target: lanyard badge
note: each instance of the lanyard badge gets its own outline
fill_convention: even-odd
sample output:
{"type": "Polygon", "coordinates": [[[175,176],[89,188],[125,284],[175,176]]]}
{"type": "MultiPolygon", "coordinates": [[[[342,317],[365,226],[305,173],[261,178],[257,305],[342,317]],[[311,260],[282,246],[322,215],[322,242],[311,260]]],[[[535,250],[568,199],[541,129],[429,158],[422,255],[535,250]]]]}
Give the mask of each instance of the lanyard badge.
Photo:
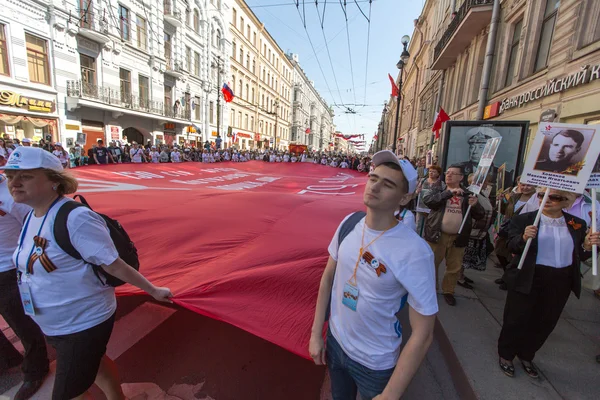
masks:
{"type": "Polygon", "coordinates": [[[359,254],[354,270],[353,274],[349,280],[345,283],[343,292],[342,303],[352,311],[356,311],[359,297],[359,291],[357,283],[357,272],[360,261],[363,256],[365,248],[367,248],[384,235],[391,228],[397,224],[395,223],[389,228],[379,234],[378,236],[365,246],[364,245],[364,236],[366,221],[363,226],[362,236],[361,241],[361,247],[359,250],[359,254]]]}

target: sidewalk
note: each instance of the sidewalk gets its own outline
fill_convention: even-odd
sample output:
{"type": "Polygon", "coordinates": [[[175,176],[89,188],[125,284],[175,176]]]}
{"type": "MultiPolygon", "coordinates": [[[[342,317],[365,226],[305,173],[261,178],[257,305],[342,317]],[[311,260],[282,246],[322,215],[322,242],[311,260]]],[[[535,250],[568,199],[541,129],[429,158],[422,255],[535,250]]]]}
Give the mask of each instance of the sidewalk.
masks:
{"type": "Polygon", "coordinates": [[[502,270],[494,267],[489,259],[486,272],[467,271],[467,275],[475,281],[473,290],[456,287],[457,306],[449,307],[440,294],[439,299],[440,311],[438,315],[439,322],[451,345],[451,349],[443,348],[448,364],[458,369],[453,377],[457,388],[465,386],[472,390],[473,397],[484,400],[490,399],[564,399],[573,400],[598,398],[600,391],[600,365],[595,360],[595,356],[600,353],[600,301],[595,298],[590,290],[584,288],[580,300],[572,295],[554,331],[534,360],[542,377],[537,381],[526,376],[517,358],[515,362],[516,373],[514,378],[505,377],[498,365],[497,341],[501,328],[506,291],[501,291],[493,281],[502,275],[502,270]]]}

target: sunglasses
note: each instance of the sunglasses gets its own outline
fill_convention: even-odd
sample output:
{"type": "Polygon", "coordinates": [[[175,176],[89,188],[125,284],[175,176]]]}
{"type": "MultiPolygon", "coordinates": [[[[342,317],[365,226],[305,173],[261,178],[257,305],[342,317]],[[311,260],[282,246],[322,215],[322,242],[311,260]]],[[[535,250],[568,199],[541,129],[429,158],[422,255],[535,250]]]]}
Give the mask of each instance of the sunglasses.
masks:
{"type": "MultiPolygon", "coordinates": [[[[562,202],[568,200],[566,197],[558,195],[552,194],[548,196],[548,200],[555,202],[562,202]]],[[[538,191],[537,196],[539,199],[543,199],[543,198],[545,194],[544,192],[539,192],[538,191]]]]}

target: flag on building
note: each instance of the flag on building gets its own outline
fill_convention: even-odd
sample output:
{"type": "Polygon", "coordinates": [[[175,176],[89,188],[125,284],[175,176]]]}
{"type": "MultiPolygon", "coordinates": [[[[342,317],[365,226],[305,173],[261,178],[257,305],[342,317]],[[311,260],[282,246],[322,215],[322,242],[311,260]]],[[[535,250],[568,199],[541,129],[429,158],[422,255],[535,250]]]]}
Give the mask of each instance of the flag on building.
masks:
{"type": "Polygon", "coordinates": [[[225,102],[231,102],[234,98],[235,97],[233,92],[231,88],[226,84],[228,83],[224,83],[221,91],[222,91],[224,98],[225,102]]]}
{"type": "Polygon", "coordinates": [[[311,133],[311,129],[309,128],[308,127],[305,131],[306,134],[310,134],[311,133]]]}
{"type": "Polygon", "coordinates": [[[435,132],[435,140],[439,139],[440,135],[439,132],[442,126],[442,124],[450,119],[446,112],[440,106],[440,110],[436,115],[435,120],[431,131],[435,132]]]}
{"type": "Polygon", "coordinates": [[[398,97],[399,92],[398,87],[395,82],[394,78],[388,73],[388,76],[392,86],[392,96],[397,97],[398,97]]]}

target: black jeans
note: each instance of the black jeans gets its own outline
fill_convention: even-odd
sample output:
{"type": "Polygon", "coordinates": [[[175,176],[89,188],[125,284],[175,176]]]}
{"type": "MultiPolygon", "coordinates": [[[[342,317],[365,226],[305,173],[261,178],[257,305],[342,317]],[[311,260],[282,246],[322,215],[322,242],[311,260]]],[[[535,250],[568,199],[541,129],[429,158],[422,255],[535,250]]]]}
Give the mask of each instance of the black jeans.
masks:
{"type": "Polygon", "coordinates": [[[0,331],[0,368],[6,368],[19,363],[22,359],[22,370],[24,374],[25,381],[37,380],[45,377],[49,369],[49,363],[44,335],[37,324],[28,316],[24,312],[17,283],[16,270],[0,272],[0,314],[22,342],[25,352],[24,357],[19,353],[8,339],[0,331]]]}
{"type": "Polygon", "coordinates": [[[543,345],[554,329],[568,300],[571,290],[573,267],[555,268],[546,266],[536,265],[533,283],[529,294],[525,294],[511,290],[508,291],[504,312],[503,326],[498,341],[498,355],[504,359],[511,360],[517,355],[522,361],[532,361],[536,353],[543,345]]]}

